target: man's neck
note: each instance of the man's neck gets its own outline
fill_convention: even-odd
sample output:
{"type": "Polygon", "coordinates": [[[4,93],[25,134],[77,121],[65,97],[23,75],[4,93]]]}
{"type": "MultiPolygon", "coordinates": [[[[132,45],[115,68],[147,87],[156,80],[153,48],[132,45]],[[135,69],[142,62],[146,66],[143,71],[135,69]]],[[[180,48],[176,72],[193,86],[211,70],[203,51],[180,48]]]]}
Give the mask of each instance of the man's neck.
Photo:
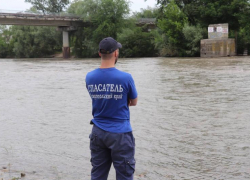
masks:
{"type": "Polygon", "coordinates": [[[113,61],[111,60],[101,60],[101,63],[100,68],[111,68],[115,67],[115,65],[113,61]]]}

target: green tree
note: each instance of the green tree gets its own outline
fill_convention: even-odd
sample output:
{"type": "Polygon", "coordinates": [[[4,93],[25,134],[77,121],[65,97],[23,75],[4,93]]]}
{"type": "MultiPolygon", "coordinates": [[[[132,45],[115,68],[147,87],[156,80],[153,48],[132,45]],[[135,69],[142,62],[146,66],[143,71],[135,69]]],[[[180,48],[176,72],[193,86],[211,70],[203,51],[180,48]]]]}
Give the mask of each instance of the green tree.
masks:
{"type": "Polygon", "coordinates": [[[47,27],[27,26],[12,26],[11,29],[12,38],[10,43],[13,44],[13,52],[16,58],[36,58],[49,56],[53,54],[58,51],[61,51],[61,43],[62,45],[61,37],[61,33],[55,30],[57,29],[53,27],[47,27]]]}
{"type": "Polygon", "coordinates": [[[157,18],[159,15],[159,9],[157,8],[153,8],[149,7],[145,9],[141,9],[141,11],[139,12],[135,12],[133,13],[133,17],[138,18],[157,18]]]}
{"type": "Polygon", "coordinates": [[[200,54],[200,43],[201,39],[206,39],[207,37],[207,30],[206,28],[202,28],[199,26],[194,26],[186,24],[185,25],[182,31],[184,35],[185,39],[186,51],[186,55],[189,56],[199,56],[200,54]]]}
{"type": "MultiPolygon", "coordinates": [[[[199,18],[199,8],[201,0],[174,0],[176,4],[181,10],[188,18],[190,24],[195,25],[197,22],[197,18],[199,18]]],[[[160,10],[163,14],[163,10],[165,6],[169,4],[172,0],[157,0],[157,4],[160,5],[160,10]]]]}
{"type": "Polygon", "coordinates": [[[4,35],[0,33],[0,58],[4,58],[7,57],[8,53],[8,45],[5,41],[3,36],[4,35]]]}
{"type": "MultiPolygon", "coordinates": [[[[189,19],[189,22],[193,24],[194,25],[198,24],[198,23],[202,25],[202,27],[206,27],[210,24],[225,23],[229,23],[231,29],[235,30],[239,30],[240,26],[240,22],[241,20],[246,18],[246,14],[249,14],[250,9],[249,6],[249,0],[174,0],[176,4],[189,19]]],[[[173,0],[157,0],[157,3],[163,7],[164,7],[172,1],[173,0]]]]}
{"type": "Polygon", "coordinates": [[[129,2],[126,0],[84,0],[86,1],[81,0],[77,0],[72,3],[68,9],[69,13],[80,15],[84,21],[90,21],[92,25],[81,30],[71,35],[76,36],[72,38],[74,46],[75,52],[78,57],[85,57],[85,55],[89,55],[96,56],[97,54],[97,49],[94,47],[97,47],[100,40],[106,37],[110,36],[116,39],[117,38],[117,34],[121,32],[126,25],[126,18],[129,13],[129,2]],[[86,52],[80,52],[84,50],[86,52]]]}
{"type": "Polygon", "coordinates": [[[249,12],[249,1],[247,0],[221,0],[217,1],[213,0],[214,1],[208,0],[204,0],[200,1],[200,8],[199,6],[200,14],[200,23],[204,25],[204,26],[208,26],[210,24],[225,23],[229,23],[231,29],[236,31],[239,30],[240,26],[240,22],[242,18],[245,18],[245,13],[249,12]]]}
{"type": "Polygon", "coordinates": [[[25,2],[31,3],[38,11],[42,11],[44,13],[42,14],[53,13],[58,13],[62,12],[65,7],[69,4],[69,0],[25,0],[25,2]]]}
{"type": "Polygon", "coordinates": [[[6,26],[0,26],[0,58],[5,58],[12,55],[12,50],[13,44],[11,44],[11,38],[12,36],[10,32],[8,27],[6,26]]]}
{"type": "MultiPolygon", "coordinates": [[[[164,39],[167,40],[165,41],[163,47],[170,49],[163,51],[166,52],[171,52],[170,56],[178,56],[176,55],[182,56],[184,55],[183,51],[184,41],[183,42],[184,37],[182,31],[184,26],[187,22],[187,18],[185,15],[176,4],[174,1],[170,1],[170,3],[165,6],[163,10],[163,14],[161,18],[159,19],[157,24],[160,30],[164,35],[164,39]]],[[[156,44],[158,44],[163,41],[156,38],[156,44]]],[[[162,46],[157,46],[160,47],[162,46]]]]}
{"type": "MultiPolygon", "coordinates": [[[[240,46],[236,49],[241,50],[245,48],[242,46],[248,46],[248,35],[250,24],[248,20],[250,15],[250,0],[174,0],[175,4],[180,8],[180,10],[187,16],[189,24],[193,27],[190,30],[195,27],[207,28],[209,24],[229,23],[230,33],[230,37],[235,38],[237,43],[235,47],[240,46]]],[[[169,5],[173,0],[157,0],[158,5],[160,5],[161,13],[160,17],[164,16],[164,11],[165,7],[169,5]]]]}
{"type": "Polygon", "coordinates": [[[122,33],[119,33],[118,36],[118,41],[121,42],[121,43],[123,47],[121,51],[120,52],[120,56],[123,57],[153,57],[157,56],[157,49],[156,51],[153,41],[154,43],[154,35],[151,33],[143,31],[143,28],[139,27],[135,27],[133,28],[127,28],[122,31],[122,33]]]}

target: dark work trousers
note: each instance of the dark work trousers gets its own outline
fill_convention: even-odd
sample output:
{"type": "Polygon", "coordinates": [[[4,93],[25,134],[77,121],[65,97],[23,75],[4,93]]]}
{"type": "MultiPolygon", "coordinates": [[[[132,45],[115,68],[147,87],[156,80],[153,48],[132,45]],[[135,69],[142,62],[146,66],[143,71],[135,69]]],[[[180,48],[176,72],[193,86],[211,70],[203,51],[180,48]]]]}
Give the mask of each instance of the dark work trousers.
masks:
{"type": "Polygon", "coordinates": [[[101,129],[94,125],[93,124],[92,132],[89,137],[90,137],[91,162],[92,166],[91,175],[91,180],[107,180],[110,169],[112,162],[116,171],[116,180],[133,180],[133,176],[135,169],[135,161],[134,157],[135,151],[135,140],[133,136],[132,132],[124,133],[113,133],[105,131],[101,129]]]}

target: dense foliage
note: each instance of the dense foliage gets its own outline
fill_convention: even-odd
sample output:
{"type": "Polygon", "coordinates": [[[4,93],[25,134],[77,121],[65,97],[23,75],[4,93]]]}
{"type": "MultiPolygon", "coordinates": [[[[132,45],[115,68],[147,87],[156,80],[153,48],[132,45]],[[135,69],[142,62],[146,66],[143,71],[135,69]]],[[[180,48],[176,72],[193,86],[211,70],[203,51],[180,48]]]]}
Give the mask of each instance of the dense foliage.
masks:
{"type": "Polygon", "coordinates": [[[60,52],[62,48],[61,49],[62,43],[61,36],[62,36],[60,32],[56,31],[56,28],[48,27],[21,26],[13,26],[9,28],[5,27],[2,32],[2,36],[0,36],[0,57],[3,58],[8,57],[27,58],[44,57],[48,57],[56,52],[60,52]]]}
{"type": "Polygon", "coordinates": [[[118,34],[118,41],[122,43],[123,47],[121,51],[120,52],[120,56],[123,57],[152,57],[157,56],[157,51],[153,43],[154,39],[154,37],[152,33],[145,32],[141,29],[143,28],[136,27],[133,29],[127,28],[122,31],[122,33],[118,34]]]}
{"type": "Polygon", "coordinates": [[[62,42],[61,39],[61,33],[60,33],[54,28],[49,27],[19,26],[12,26],[11,30],[12,34],[12,38],[10,43],[13,44],[13,52],[15,55],[15,57],[27,58],[44,57],[45,57],[52,54],[57,51],[61,51],[62,42]]]}
{"type": "Polygon", "coordinates": [[[176,56],[174,55],[181,55],[183,54],[182,49],[184,43],[183,39],[184,39],[182,32],[184,26],[187,22],[187,18],[186,16],[175,3],[174,1],[171,1],[164,9],[161,19],[158,19],[158,26],[161,31],[165,36],[166,40],[165,44],[167,45],[164,47],[170,49],[166,51],[170,52],[172,53],[168,55],[176,56]]]}
{"type": "Polygon", "coordinates": [[[68,9],[69,13],[80,15],[85,21],[91,21],[92,25],[88,27],[83,28],[73,34],[72,42],[76,56],[81,57],[94,57],[98,55],[97,52],[98,43],[105,37],[111,36],[109,37],[117,38],[117,33],[121,32],[124,27],[125,29],[126,23],[126,18],[129,13],[129,5],[128,1],[124,0],[87,0],[83,1],[74,1],[68,9]]]}
{"type": "Polygon", "coordinates": [[[149,7],[145,9],[141,9],[141,11],[139,12],[135,12],[133,13],[133,17],[138,18],[155,18],[159,17],[160,13],[159,9],[157,8],[153,8],[149,7]]]}
{"type": "MultiPolygon", "coordinates": [[[[238,53],[242,53],[247,48],[250,52],[250,21],[248,20],[250,15],[250,4],[249,0],[156,0],[158,6],[154,8],[141,9],[141,12],[135,12],[131,15],[129,7],[131,1],[127,0],[74,0],[69,4],[70,0],[24,0],[34,5],[29,11],[36,12],[41,12],[45,14],[54,13],[69,13],[78,15],[85,21],[91,22],[91,26],[80,28],[76,31],[70,32],[70,45],[75,57],[98,57],[98,44],[101,39],[109,36],[113,37],[123,44],[123,47],[119,54],[123,57],[141,57],[164,56],[199,56],[200,48],[200,39],[207,39],[207,28],[209,24],[225,23],[229,23],[229,36],[237,40],[238,53]],[[146,26],[136,26],[136,23],[142,18],[151,18],[156,19],[156,29],[151,30],[146,26]]],[[[47,57],[62,51],[62,33],[51,27],[13,26],[0,26],[0,58],[11,57],[47,57]]]]}
{"type": "MultiPolygon", "coordinates": [[[[249,31],[249,26],[250,22],[247,20],[250,14],[250,4],[249,0],[157,0],[163,15],[168,7],[174,2],[186,16],[188,19],[188,24],[194,27],[198,27],[196,36],[198,39],[206,38],[206,34],[203,33],[210,23],[211,24],[228,23],[230,31],[230,37],[236,39],[238,49],[238,53],[242,53],[243,49],[249,47],[249,36],[247,35],[249,31]]],[[[186,46],[177,46],[182,49],[186,49],[190,52],[190,43],[192,39],[185,35],[186,31],[187,30],[183,29],[183,33],[185,36],[186,46]]],[[[195,49],[199,48],[199,45],[197,44],[195,49]]],[[[183,28],[187,28],[186,24],[183,28]]],[[[165,17],[161,17],[161,19],[165,17]]]]}
{"type": "Polygon", "coordinates": [[[6,26],[0,26],[0,58],[6,58],[9,54],[11,48],[10,44],[10,40],[11,36],[6,26]]]}
{"type": "Polygon", "coordinates": [[[43,14],[54,13],[58,13],[62,12],[65,7],[69,4],[69,0],[25,0],[25,2],[27,2],[31,3],[36,10],[44,12],[43,13],[43,14]]]}

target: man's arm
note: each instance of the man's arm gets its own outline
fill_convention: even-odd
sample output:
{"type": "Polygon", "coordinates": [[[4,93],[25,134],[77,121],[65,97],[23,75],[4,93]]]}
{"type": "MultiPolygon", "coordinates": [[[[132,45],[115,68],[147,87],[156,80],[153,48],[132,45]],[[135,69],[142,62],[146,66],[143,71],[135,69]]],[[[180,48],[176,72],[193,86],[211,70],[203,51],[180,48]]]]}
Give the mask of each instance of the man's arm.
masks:
{"type": "Polygon", "coordinates": [[[135,106],[137,105],[138,97],[137,91],[135,85],[134,81],[131,75],[130,76],[129,85],[128,100],[128,106],[135,106]]]}
{"type": "Polygon", "coordinates": [[[134,99],[129,99],[128,102],[128,106],[136,106],[137,104],[138,98],[134,99]]]}

